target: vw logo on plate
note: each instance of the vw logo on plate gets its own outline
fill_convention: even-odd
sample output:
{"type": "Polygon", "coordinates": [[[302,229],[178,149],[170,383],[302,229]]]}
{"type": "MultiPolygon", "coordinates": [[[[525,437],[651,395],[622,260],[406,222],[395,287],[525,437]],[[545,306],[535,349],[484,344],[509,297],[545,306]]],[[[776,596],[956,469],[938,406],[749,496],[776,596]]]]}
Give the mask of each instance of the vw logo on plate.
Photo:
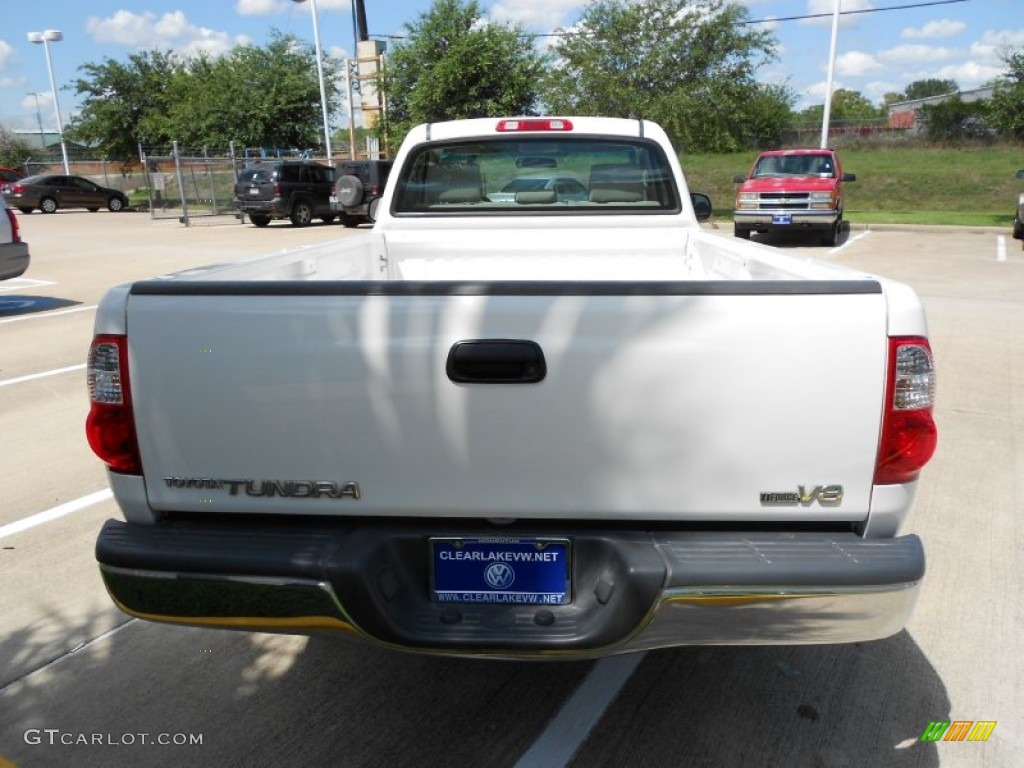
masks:
{"type": "Polygon", "coordinates": [[[506,589],[512,585],[515,579],[515,572],[510,566],[502,562],[496,562],[488,565],[485,570],[484,577],[487,584],[494,589],[506,589]]]}

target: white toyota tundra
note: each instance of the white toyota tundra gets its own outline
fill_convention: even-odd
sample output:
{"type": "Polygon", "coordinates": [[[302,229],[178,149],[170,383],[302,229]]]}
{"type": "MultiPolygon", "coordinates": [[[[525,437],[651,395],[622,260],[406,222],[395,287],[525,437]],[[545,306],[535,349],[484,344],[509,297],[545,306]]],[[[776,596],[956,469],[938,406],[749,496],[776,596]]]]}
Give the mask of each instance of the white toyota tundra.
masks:
{"type": "Polygon", "coordinates": [[[912,610],[925,570],[921,540],[899,533],[923,468],[935,449],[934,370],[922,305],[907,285],[707,231],[697,222],[711,213],[707,197],[689,193],[672,144],[657,125],[641,120],[548,117],[467,120],[418,126],[403,143],[370,230],[331,243],[114,287],[99,306],[88,362],[90,444],[104,462],[123,518],[105,523],[95,552],[114,603],[136,617],[180,624],[299,633],[338,630],[397,649],[510,658],[587,657],[678,645],[832,643],[882,638],[902,629],[912,610]]]}

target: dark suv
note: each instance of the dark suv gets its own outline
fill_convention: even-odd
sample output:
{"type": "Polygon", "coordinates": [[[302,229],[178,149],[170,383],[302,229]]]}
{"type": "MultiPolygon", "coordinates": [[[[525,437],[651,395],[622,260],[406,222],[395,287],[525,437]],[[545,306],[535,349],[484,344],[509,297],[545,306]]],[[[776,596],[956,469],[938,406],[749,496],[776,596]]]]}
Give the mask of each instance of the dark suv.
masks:
{"type": "Polygon", "coordinates": [[[369,211],[371,203],[382,195],[393,164],[393,160],[352,160],[339,163],[336,167],[337,179],[332,197],[332,207],[340,216],[342,225],[353,227],[364,221],[371,221],[369,211]]]}
{"type": "Polygon", "coordinates": [[[316,217],[330,224],[336,217],[330,201],[335,171],[330,167],[307,161],[282,161],[278,160],[251,165],[242,170],[234,187],[235,208],[248,215],[254,225],[265,228],[272,219],[289,218],[293,226],[307,226],[316,217]]]}

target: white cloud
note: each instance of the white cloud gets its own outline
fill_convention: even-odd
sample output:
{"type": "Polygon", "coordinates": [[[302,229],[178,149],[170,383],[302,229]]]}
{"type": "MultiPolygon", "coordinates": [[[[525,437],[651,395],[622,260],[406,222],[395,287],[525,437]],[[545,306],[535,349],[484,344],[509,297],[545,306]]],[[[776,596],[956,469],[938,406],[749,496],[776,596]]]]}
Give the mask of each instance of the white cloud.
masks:
{"type": "Polygon", "coordinates": [[[962,90],[968,90],[979,87],[990,81],[999,77],[1004,74],[1004,67],[987,65],[974,61],[967,61],[962,63],[949,65],[932,70],[909,73],[907,82],[930,78],[955,80],[962,90]]]}
{"type": "Polygon", "coordinates": [[[945,61],[961,56],[964,52],[953,49],[923,45],[904,45],[882,51],[877,54],[878,59],[890,65],[903,65],[920,64],[945,61]]]}
{"type": "MultiPolygon", "coordinates": [[[[237,13],[244,16],[251,15],[279,15],[290,9],[295,9],[299,6],[291,0],[237,0],[235,7],[237,13]]],[[[350,0],[317,0],[317,12],[326,11],[341,10],[350,11],[350,0]]]]}
{"type": "Polygon", "coordinates": [[[905,39],[915,39],[946,38],[955,36],[963,32],[968,27],[965,22],[949,19],[927,22],[922,28],[906,28],[901,31],[901,37],[905,39]]]}
{"type": "Polygon", "coordinates": [[[230,36],[226,33],[193,24],[182,11],[166,13],[159,17],[150,12],[139,14],[124,10],[120,10],[105,19],[90,17],[85,25],[88,33],[96,42],[117,44],[140,49],[170,49],[181,55],[195,55],[201,53],[213,56],[223,54],[237,44],[245,44],[251,40],[246,36],[230,36]]]}
{"type": "MultiPolygon", "coordinates": [[[[823,103],[828,92],[828,85],[827,81],[823,81],[809,85],[803,90],[802,94],[804,103],[823,103]]],[[[833,82],[833,91],[847,88],[844,84],[837,80],[833,82]]]]}
{"type": "MultiPolygon", "coordinates": [[[[836,0],[808,0],[806,13],[815,15],[824,14],[822,18],[806,19],[799,20],[799,24],[831,25],[836,2],[836,0]]],[[[841,16],[841,26],[846,27],[854,25],[859,15],[855,13],[850,16],[850,12],[870,10],[876,7],[868,0],[843,0],[840,11],[845,15],[841,16]]]]}
{"type": "Polygon", "coordinates": [[[519,24],[525,27],[546,32],[565,25],[568,17],[588,4],[588,0],[501,0],[490,7],[490,16],[495,22],[519,24]]]}
{"type": "Polygon", "coordinates": [[[836,72],[842,75],[850,77],[858,77],[881,71],[885,68],[874,55],[858,51],[852,51],[836,57],[836,72]]]}
{"type": "Polygon", "coordinates": [[[4,71],[17,57],[15,48],[5,41],[0,39],[0,71],[4,71]]]}
{"type": "Polygon", "coordinates": [[[870,101],[876,104],[881,103],[884,96],[888,93],[901,93],[906,86],[906,83],[898,83],[891,81],[874,81],[866,84],[861,92],[870,101]]]}
{"type": "Polygon", "coordinates": [[[44,117],[44,123],[47,114],[52,116],[54,108],[53,96],[52,92],[38,92],[35,96],[28,94],[21,99],[19,106],[23,109],[30,112],[35,116],[36,106],[36,95],[38,98],[38,102],[41,115],[44,117]]]}
{"type": "Polygon", "coordinates": [[[236,4],[236,12],[242,15],[266,15],[280,13],[285,9],[281,0],[239,0],[236,4]]]}

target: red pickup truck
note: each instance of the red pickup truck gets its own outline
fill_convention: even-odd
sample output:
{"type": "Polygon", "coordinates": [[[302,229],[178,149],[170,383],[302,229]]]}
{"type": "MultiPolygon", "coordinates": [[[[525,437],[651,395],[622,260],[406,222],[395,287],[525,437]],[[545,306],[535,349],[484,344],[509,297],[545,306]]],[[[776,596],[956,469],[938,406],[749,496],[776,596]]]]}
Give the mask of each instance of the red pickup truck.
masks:
{"type": "Polygon", "coordinates": [[[747,240],[753,230],[761,233],[780,230],[809,229],[819,232],[822,245],[834,246],[841,228],[843,215],[842,183],[856,180],[855,174],[842,172],[838,155],[832,149],[788,149],[762,152],[747,176],[737,175],[733,181],[739,185],[734,213],[734,235],[747,240]]]}

